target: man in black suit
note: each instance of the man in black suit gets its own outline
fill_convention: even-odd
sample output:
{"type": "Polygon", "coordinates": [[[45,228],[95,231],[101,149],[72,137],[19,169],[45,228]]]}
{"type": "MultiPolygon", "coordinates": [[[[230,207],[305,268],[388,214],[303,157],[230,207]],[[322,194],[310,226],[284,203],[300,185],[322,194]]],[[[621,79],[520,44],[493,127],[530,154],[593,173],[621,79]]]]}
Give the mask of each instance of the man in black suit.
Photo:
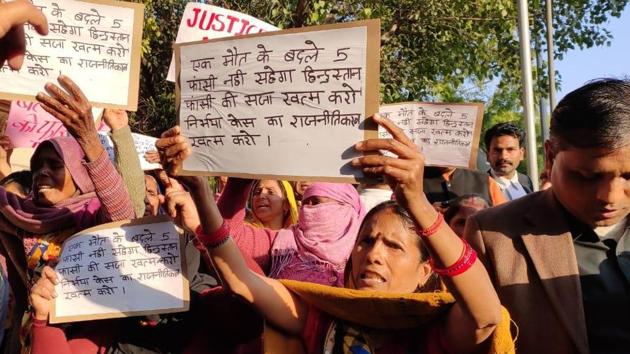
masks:
{"type": "Polygon", "coordinates": [[[485,133],[484,140],[487,152],[487,158],[492,168],[488,172],[496,181],[505,195],[510,201],[521,197],[534,191],[531,179],[526,175],[518,172],[516,169],[524,157],[525,151],[523,146],[525,135],[523,130],[513,123],[500,123],[495,125],[485,133]]]}

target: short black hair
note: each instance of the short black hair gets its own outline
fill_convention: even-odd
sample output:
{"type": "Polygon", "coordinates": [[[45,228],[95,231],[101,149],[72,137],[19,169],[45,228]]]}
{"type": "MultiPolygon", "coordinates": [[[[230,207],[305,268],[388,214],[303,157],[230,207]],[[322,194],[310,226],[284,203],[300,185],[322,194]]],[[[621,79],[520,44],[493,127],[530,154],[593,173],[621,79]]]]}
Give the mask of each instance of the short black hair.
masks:
{"type": "Polygon", "coordinates": [[[492,140],[497,137],[504,136],[511,136],[515,138],[519,141],[519,147],[523,147],[525,139],[525,131],[516,124],[512,122],[506,122],[502,123],[498,123],[487,130],[484,136],[484,140],[486,151],[489,151],[492,140]]]}
{"type": "Polygon", "coordinates": [[[624,79],[603,78],[591,81],[585,85],[569,93],[561,100],[553,111],[550,126],[550,136],[555,148],[564,148],[568,146],[579,148],[597,148],[618,149],[630,143],[630,80],[624,79]]]}
{"type": "Polygon", "coordinates": [[[31,171],[27,170],[18,171],[11,173],[0,180],[0,186],[5,186],[11,183],[16,183],[20,185],[26,194],[30,194],[32,187],[32,178],[33,176],[31,171]]]}

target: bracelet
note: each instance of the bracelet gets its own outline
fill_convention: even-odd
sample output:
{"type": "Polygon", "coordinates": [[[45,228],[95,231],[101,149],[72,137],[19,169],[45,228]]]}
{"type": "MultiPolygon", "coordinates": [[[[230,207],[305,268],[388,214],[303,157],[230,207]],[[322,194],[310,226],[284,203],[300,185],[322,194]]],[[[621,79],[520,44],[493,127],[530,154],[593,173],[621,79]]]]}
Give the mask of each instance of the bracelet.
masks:
{"type": "Polygon", "coordinates": [[[229,237],[230,230],[227,224],[224,220],[221,226],[216,230],[210,234],[206,234],[204,233],[201,225],[199,225],[195,232],[196,236],[204,245],[210,248],[214,248],[219,246],[226,242],[229,237]]]}
{"type": "Polygon", "coordinates": [[[438,215],[436,219],[433,223],[433,224],[426,228],[419,231],[419,235],[422,237],[429,237],[435,234],[441,228],[444,223],[444,218],[442,214],[438,212],[438,215]]]}
{"type": "Polygon", "coordinates": [[[477,253],[466,241],[462,239],[462,241],[464,244],[464,249],[462,254],[458,260],[453,264],[446,268],[439,268],[435,266],[433,259],[429,260],[432,267],[434,272],[441,276],[452,277],[459,275],[465,272],[470,269],[477,259],[477,253]]]}

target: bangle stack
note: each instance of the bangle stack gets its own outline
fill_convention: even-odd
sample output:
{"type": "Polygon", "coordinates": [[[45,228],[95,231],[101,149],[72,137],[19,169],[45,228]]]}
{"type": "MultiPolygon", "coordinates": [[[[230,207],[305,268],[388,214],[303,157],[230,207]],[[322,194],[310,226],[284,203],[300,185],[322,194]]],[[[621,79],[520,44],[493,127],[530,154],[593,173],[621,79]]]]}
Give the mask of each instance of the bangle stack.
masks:
{"type": "Polygon", "coordinates": [[[429,237],[433,235],[439,231],[439,230],[443,225],[445,221],[444,218],[441,213],[438,212],[438,215],[436,219],[433,223],[432,225],[425,229],[423,229],[419,231],[419,235],[424,238],[429,237]]]}
{"type": "Polygon", "coordinates": [[[205,246],[210,249],[216,248],[222,245],[228,241],[229,237],[230,230],[227,224],[224,219],[222,225],[218,229],[213,232],[209,234],[205,234],[200,224],[196,230],[195,233],[200,242],[205,246]]]}
{"type": "Polygon", "coordinates": [[[477,259],[477,254],[473,248],[463,239],[464,249],[461,256],[455,263],[448,267],[444,268],[439,268],[435,266],[433,259],[429,260],[432,267],[434,272],[441,276],[449,277],[453,277],[461,274],[470,269],[477,259]]]}

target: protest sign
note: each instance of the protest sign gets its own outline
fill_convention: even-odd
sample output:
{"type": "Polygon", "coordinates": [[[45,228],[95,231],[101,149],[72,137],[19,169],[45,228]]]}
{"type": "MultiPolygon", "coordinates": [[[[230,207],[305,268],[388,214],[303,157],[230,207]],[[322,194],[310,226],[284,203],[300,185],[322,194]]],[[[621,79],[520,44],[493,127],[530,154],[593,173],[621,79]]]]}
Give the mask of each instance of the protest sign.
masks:
{"type": "MultiPolygon", "coordinates": [[[[238,12],[207,4],[195,2],[189,2],[186,6],[178,31],[175,43],[182,43],[220,38],[238,35],[244,35],[278,30],[278,28],[254,17],[238,12]]],[[[167,80],[174,82],[176,79],[175,64],[174,54],[168,70],[167,80]]]]}
{"type": "Polygon", "coordinates": [[[141,219],[104,224],[75,234],[64,242],[59,262],[55,268],[59,281],[55,288],[58,297],[54,299],[50,317],[50,323],[58,323],[186,311],[189,304],[189,294],[188,281],[185,273],[184,242],[174,224],[165,217],[150,217],[141,219]]]}
{"type": "Polygon", "coordinates": [[[376,20],[356,22],[296,29],[176,45],[176,59],[179,76],[176,86],[179,120],[183,135],[189,139],[194,154],[184,162],[185,173],[284,179],[308,179],[350,182],[363,177],[362,172],[349,164],[350,160],[359,155],[353,148],[355,143],[366,138],[377,136],[374,123],[365,119],[378,111],[380,22],[376,20]]]}
{"type": "MultiPolygon", "coordinates": [[[[141,170],[153,170],[162,168],[160,164],[156,163],[149,163],[144,157],[145,153],[149,151],[156,151],[155,143],[157,138],[136,133],[132,133],[134,143],[140,162],[141,170]]],[[[101,142],[108,154],[111,160],[115,162],[115,150],[113,142],[107,132],[100,132],[99,137],[101,142]]]]}
{"type": "Polygon", "coordinates": [[[143,19],[143,4],[105,0],[76,1],[66,0],[33,0],[34,5],[41,9],[46,16],[49,24],[49,34],[41,37],[30,24],[25,26],[26,48],[25,61],[20,71],[13,71],[6,65],[0,67],[0,98],[33,100],[36,94],[42,91],[46,82],[55,82],[61,72],[75,81],[93,105],[100,107],[113,107],[135,111],[137,107],[139,83],[140,56],[143,19]]]}
{"type": "MultiPolygon", "coordinates": [[[[381,106],[380,114],[389,118],[401,128],[418,146],[424,155],[426,165],[459,167],[475,169],[483,114],[483,103],[427,103],[409,102],[381,106]]],[[[379,126],[379,137],[388,138],[392,136],[379,126]]]]}
{"type": "MultiPolygon", "coordinates": [[[[46,140],[61,136],[68,136],[69,134],[63,123],[56,118],[45,111],[41,107],[39,103],[19,100],[11,101],[11,106],[4,134],[10,138],[14,147],[36,148],[42,142],[46,140]]],[[[105,124],[99,120],[104,109],[97,108],[93,108],[92,111],[94,119],[100,122],[97,130],[102,130],[106,128],[105,124]]]]}

